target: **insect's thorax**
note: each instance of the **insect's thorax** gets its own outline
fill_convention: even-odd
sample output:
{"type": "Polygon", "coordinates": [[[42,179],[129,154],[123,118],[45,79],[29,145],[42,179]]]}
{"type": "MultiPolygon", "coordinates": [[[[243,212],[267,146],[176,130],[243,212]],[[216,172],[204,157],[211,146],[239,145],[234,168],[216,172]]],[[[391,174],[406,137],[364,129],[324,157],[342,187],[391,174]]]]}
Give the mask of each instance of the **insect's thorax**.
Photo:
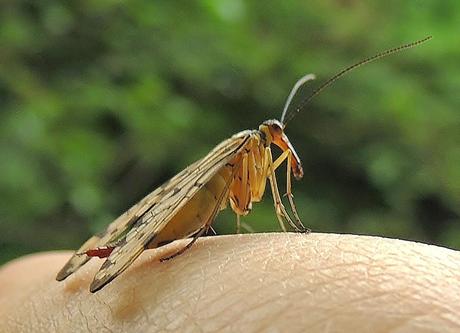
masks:
{"type": "Polygon", "coordinates": [[[257,202],[261,200],[265,190],[267,179],[272,168],[274,168],[271,150],[271,145],[273,144],[279,147],[286,158],[295,177],[298,179],[303,176],[303,172],[299,158],[286,135],[284,133],[281,123],[276,120],[268,120],[261,124],[258,130],[246,131],[240,132],[235,136],[250,136],[250,138],[231,162],[231,166],[235,168],[232,182],[229,191],[229,197],[230,205],[237,215],[246,215],[251,210],[252,202],[257,202]]]}

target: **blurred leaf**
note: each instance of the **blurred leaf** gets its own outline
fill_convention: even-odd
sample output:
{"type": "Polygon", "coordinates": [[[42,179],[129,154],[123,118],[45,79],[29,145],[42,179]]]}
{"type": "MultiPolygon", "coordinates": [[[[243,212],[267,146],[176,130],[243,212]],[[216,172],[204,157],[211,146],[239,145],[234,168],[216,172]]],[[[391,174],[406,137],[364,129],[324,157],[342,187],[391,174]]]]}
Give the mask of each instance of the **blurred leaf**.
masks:
{"type": "MultiPolygon", "coordinates": [[[[317,79],[300,92],[299,102],[330,76],[352,63],[383,50],[430,35],[435,37],[427,44],[369,65],[347,75],[314,99],[289,124],[286,131],[303,161],[306,178],[293,184],[296,201],[304,223],[315,231],[348,232],[404,238],[459,248],[460,224],[460,98],[457,91],[460,84],[460,49],[455,31],[460,20],[460,3],[455,0],[407,2],[392,0],[372,2],[340,1],[306,2],[290,1],[210,0],[174,2],[99,0],[61,2],[51,1],[33,2],[20,0],[3,2],[0,6],[0,193],[0,262],[28,252],[76,246],[92,233],[102,229],[115,217],[167,179],[205,154],[222,140],[236,132],[257,126],[266,119],[279,117],[292,84],[303,74],[316,73],[317,79]]],[[[269,191],[264,198],[243,221],[258,231],[279,230],[269,191]]],[[[218,232],[234,233],[234,214],[228,209],[217,219],[218,232]]],[[[279,170],[280,188],[285,188],[284,170],[279,170]]]]}

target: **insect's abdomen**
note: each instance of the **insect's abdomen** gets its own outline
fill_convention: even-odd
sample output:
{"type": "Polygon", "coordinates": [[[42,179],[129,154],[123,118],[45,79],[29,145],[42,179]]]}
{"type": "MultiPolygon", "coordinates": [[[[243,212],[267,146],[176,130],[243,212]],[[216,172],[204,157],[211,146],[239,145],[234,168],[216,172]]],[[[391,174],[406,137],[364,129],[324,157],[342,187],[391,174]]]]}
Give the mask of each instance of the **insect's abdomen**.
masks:
{"type": "Polygon", "coordinates": [[[226,165],[204,185],[184,206],[171,220],[164,228],[152,241],[147,247],[154,248],[170,242],[177,239],[185,238],[195,233],[210,221],[211,216],[224,208],[227,200],[228,194],[222,192],[228,192],[226,185],[231,175],[232,169],[226,165]],[[222,203],[217,207],[219,201],[222,203]],[[217,212],[213,211],[217,209],[217,212]]]}

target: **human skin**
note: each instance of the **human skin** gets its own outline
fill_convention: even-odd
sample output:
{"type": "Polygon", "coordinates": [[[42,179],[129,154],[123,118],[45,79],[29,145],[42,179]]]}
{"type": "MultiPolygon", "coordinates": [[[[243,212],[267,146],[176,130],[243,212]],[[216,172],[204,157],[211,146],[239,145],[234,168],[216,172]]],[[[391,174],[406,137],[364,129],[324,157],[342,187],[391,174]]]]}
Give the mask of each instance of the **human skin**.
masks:
{"type": "Polygon", "coordinates": [[[354,235],[274,233],[209,237],[202,238],[184,254],[166,262],[159,262],[160,258],[183,246],[185,241],[176,242],[156,250],[145,251],[127,270],[99,292],[92,294],[87,289],[102,260],[93,260],[63,282],[54,281],[56,273],[70,256],[69,252],[42,253],[20,258],[7,264],[0,269],[0,332],[162,332],[166,331],[209,332],[408,332],[460,332],[460,252],[440,247],[392,239],[354,235]]]}

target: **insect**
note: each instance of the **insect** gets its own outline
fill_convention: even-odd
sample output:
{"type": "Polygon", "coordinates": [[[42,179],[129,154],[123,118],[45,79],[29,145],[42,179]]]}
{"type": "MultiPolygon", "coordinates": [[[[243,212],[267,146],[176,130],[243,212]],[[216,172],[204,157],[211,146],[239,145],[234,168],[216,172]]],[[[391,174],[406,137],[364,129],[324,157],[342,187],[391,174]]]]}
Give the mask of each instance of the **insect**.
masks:
{"type": "Polygon", "coordinates": [[[402,50],[410,48],[429,40],[432,36],[385,51],[363,60],[339,72],[324,83],[294,108],[289,107],[300,86],[316,78],[311,74],[305,75],[293,87],[288,97],[280,120],[266,120],[257,129],[243,131],[222,142],[204,157],[186,168],[161,186],[149,194],[110,224],[104,232],[93,236],[81,246],[58,273],[56,278],[59,282],[72,274],[93,257],[107,258],[95,276],[90,288],[91,293],[98,291],[124,271],[146,249],[160,247],[175,240],[192,237],[191,241],[179,251],[162,260],[170,259],[184,252],[201,236],[207,232],[217,214],[229,204],[237,217],[237,231],[240,227],[240,216],[246,215],[251,211],[252,203],[261,201],[266,189],[267,179],[272,193],[276,216],[281,227],[286,232],[286,224],[300,232],[307,232],[301,221],[294,202],[291,187],[291,174],[297,179],[302,179],[303,171],[300,159],[284,131],[289,121],[308,104],[311,99],[347,72],[375,60],[402,50]],[[275,172],[286,161],[286,194],[290,212],[284,206],[278,187],[275,172]],[[283,153],[274,161],[271,150],[272,145],[278,146],[283,153]]]}

